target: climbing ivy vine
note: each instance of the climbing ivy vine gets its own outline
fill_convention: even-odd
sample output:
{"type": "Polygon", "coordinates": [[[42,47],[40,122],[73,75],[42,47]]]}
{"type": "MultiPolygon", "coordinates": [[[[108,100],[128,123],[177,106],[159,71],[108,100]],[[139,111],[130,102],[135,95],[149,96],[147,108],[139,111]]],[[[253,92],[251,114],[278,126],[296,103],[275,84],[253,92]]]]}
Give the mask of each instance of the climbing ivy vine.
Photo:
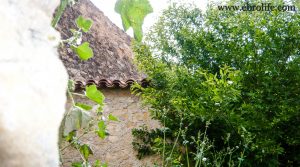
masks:
{"type": "MultiPolygon", "coordinates": [[[[75,93],[75,86],[74,81],[70,80],[69,81],[67,92],[68,96],[71,100],[73,106],[65,113],[60,130],[60,145],[63,140],[70,143],[59,150],[61,152],[69,147],[75,148],[80,154],[82,161],[72,163],[72,167],[106,167],[109,165],[98,160],[92,163],[89,160],[90,155],[94,155],[90,145],[89,145],[81,141],[82,137],[88,133],[93,132],[97,134],[103,140],[108,134],[106,127],[108,121],[119,121],[118,118],[110,114],[106,117],[104,117],[103,110],[105,96],[98,90],[96,85],[92,85],[86,86],[84,94],[75,93]],[[75,101],[74,95],[90,100],[94,105],[85,104],[75,101]],[[81,132],[79,136],[77,132],[81,132]]],[[[115,7],[115,11],[121,15],[125,32],[130,27],[132,27],[134,31],[134,36],[136,40],[140,42],[143,36],[142,31],[142,26],[145,16],[153,11],[153,10],[148,0],[117,0],[115,7]]],[[[69,39],[62,40],[62,44],[68,44],[70,47],[78,56],[82,61],[86,61],[94,56],[92,48],[91,49],[88,42],[82,42],[82,32],[87,33],[91,29],[93,22],[91,19],[80,16],[76,19],[77,29],[70,29],[72,35],[69,39]]],[[[61,0],[60,5],[57,10],[52,22],[52,26],[55,27],[59,21],[64,11],[67,7],[75,4],[77,0],[61,0]]]]}
{"type": "Polygon", "coordinates": [[[86,86],[84,94],[74,93],[74,82],[70,80],[68,88],[68,95],[72,102],[72,106],[69,111],[65,114],[61,127],[62,134],[61,135],[65,141],[69,143],[69,144],[60,149],[61,152],[70,146],[76,149],[80,153],[82,161],[78,162],[73,162],[72,165],[74,167],[89,167],[93,165],[95,167],[105,167],[108,165],[98,160],[93,163],[92,164],[89,160],[90,155],[93,155],[93,152],[89,144],[85,143],[81,140],[83,136],[90,132],[93,132],[99,136],[99,138],[104,139],[108,133],[106,129],[106,124],[111,121],[119,121],[118,118],[110,114],[104,118],[103,109],[105,96],[97,89],[96,85],[92,85],[86,86]],[[80,96],[85,99],[89,99],[88,100],[95,105],[92,105],[76,102],[73,96],[80,96]]]}
{"type": "MultiPolygon", "coordinates": [[[[89,156],[94,154],[89,144],[85,143],[81,140],[83,136],[89,133],[89,132],[93,132],[97,134],[99,138],[104,139],[107,135],[106,126],[107,122],[112,121],[118,121],[118,118],[110,114],[106,117],[104,117],[102,109],[104,105],[104,95],[98,90],[96,85],[88,85],[85,89],[84,94],[75,93],[75,85],[73,80],[69,80],[68,88],[67,92],[72,104],[71,108],[67,111],[61,124],[60,143],[64,140],[70,144],[60,149],[60,152],[71,146],[77,150],[80,154],[82,161],[72,163],[72,167],[89,167],[93,165],[95,167],[105,167],[108,165],[98,160],[93,163],[89,161],[89,156]],[[90,105],[82,103],[75,101],[74,95],[79,96],[90,101],[95,105],[90,105]]],[[[73,35],[69,38],[61,41],[64,44],[68,44],[81,60],[85,61],[93,57],[93,50],[89,47],[89,43],[87,42],[82,43],[82,32],[88,33],[91,27],[92,27],[93,21],[87,18],[79,16],[76,20],[77,29],[70,29],[73,35]]]]}

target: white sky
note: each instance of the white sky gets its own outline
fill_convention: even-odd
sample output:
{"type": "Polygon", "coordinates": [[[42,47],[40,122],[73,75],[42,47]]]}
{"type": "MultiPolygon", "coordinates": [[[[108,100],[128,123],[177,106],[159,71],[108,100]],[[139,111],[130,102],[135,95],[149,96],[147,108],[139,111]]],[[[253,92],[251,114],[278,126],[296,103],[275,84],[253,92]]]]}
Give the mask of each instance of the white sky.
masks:
{"type": "MultiPolygon", "coordinates": [[[[106,16],[115,24],[122,29],[123,29],[122,24],[122,22],[119,14],[114,11],[114,6],[117,0],[90,0],[102,11],[103,11],[106,16]]],[[[163,9],[167,8],[170,1],[172,2],[172,0],[153,0],[149,0],[153,8],[153,13],[149,14],[145,19],[143,26],[143,31],[145,34],[148,30],[155,22],[160,15],[163,9]]],[[[189,2],[193,3],[198,7],[203,10],[204,10],[207,4],[207,0],[182,0],[182,2],[189,2]]],[[[132,36],[132,31],[130,28],[127,33],[132,36]]]]}

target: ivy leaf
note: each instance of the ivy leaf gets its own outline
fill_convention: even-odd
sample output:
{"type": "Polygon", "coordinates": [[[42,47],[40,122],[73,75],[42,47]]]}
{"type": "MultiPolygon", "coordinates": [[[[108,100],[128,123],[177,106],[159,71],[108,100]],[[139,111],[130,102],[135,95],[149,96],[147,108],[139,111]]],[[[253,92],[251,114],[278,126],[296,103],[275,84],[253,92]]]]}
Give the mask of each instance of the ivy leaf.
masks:
{"type": "Polygon", "coordinates": [[[71,132],[75,130],[77,130],[81,128],[85,128],[88,127],[89,123],[90,122],[92,118],[89,113],[77,107],[73,107],[70,112],[69,115],[67,115],[65,119],[64,136],[66,136],[71,132]]]}
{"type": "Polygon", "coordinates": [[[108,119],[108,120],[113,121],[119,121],[117,117],[116,117],[111,114],[109,114],[108,119]]]}
{"type": "Polygon", "coordinates": [[[91,27],[93,22],[91,21],[93,20],[87,19],[86,19],[80,15],[76,20],[77,27],[81,29],[85,32],[88,32],[89,31],[91,27]]]}
{"type": "Polygon", "coordinates": [[[101,106],[103,105],[103,102],[105,98],[103,94],[97,89],[96,85],[89,85],[91,86],[87,86],[86,89],[86,96],[91,100],[95,102],[101,106]]]}
{"type": "Polygon", "coordinates": [[[142,27],[144,20],[145,17],[149,14],[153,12],[153,9],[148,0],[118,0],[115,5],[115,11],[121,15],[121,17],[123,25],[124,30],[126,31],[131,27],[133,28],[134,34],[135,39],[140,42],[142,40],[143,36],[142,27]]]}
{"type": "Polygon", "coordinates": [[[83,156],[85,159],[86,160],[88,160],[89,156],[92,155],[93,155],[93,151],[91,149],[89,145],[85,144],[81,146],[80,147],[80,151],[83,156]]]}
{"type": "Polygon", "coordinates": [[[97,133],[100,138],[104,139],[106,136],[106,126],[104,121],[102,120],[103,121],[99,121],[98,124],[98,128],[97,133]]]}
{"type": "Polygon", "coordinates": [[[75,106],[87,111],[91,110],[92,108],[93,107],[85,104],[80,103],[76,103],[75,106]]]}
{"type": "Polygon", "coordinates": [[[75,50],[78,55],[80,59],[85,60],[85,61],[93,57],[93,51],[90,47],[88,42],[84,42],[84,43],[77,47],[75,47],[75,50]]]}

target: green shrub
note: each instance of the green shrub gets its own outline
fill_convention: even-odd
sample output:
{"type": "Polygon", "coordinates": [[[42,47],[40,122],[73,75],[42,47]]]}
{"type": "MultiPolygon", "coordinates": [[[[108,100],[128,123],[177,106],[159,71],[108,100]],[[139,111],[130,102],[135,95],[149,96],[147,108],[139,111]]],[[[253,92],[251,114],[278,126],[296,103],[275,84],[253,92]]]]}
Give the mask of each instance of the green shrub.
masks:
{"type": "MultiPolygon", "coordinates": [[[[201,165],[213,166],[300,166],[300,130],[300,85],[300,16],[298,12],[259,12],[219,11],[215,6],[211,6],[204,14],[195,7],[173,4],[163,14],[146,39],[146,44],[135,44],[136,59],[140,69],[148,75],[150,82],[149,87],[143,88],[137,84],[133,88],[133,92],[141,96],[145,104],[150,105],[150,111],[154,119],[158,119],[172,133],[164,133],[153,138],[152,151],[162,155],[164,166],[172,165],[187,166],[199,166],[199,147],[196,141],[207,141],[206,163],[201,165]],[[160,140],[163,144],[158,144],[160,140]]],[[[230,3],[241,4],[242,1],[231,1],[230,3]]],[[[251,3],[259,4],[259,0],[251,3]]],[[[283,3],[278,1],[277,5],[283,3]]]]}

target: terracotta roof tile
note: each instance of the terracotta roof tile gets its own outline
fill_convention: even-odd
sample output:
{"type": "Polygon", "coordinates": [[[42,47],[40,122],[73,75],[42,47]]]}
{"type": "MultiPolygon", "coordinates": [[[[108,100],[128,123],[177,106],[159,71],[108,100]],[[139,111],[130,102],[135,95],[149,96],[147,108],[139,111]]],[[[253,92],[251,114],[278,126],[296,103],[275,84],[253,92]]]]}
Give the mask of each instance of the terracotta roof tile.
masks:
{"type": "Polygon", "coordinates": [[[131,38],[122,30],[115,25],[96,7],[88,0],[79,0],[75,5],[67,8],[58,24],[57,28],[63,39],[68,39],[71,35],[70,29],[76,29],[75,19],[80,15],[93,20],[93,25],[91,29],[88,33],[84,33],[82,40],[90,43],[90,47],[94,50],[94,57],[86,61],[81,61],[67,45],[67,47],[59,48],[60,57],[66,67],[70,77],[76,82],[78,87],[82,87],[86,84],[94,83],[101,87],[118,87],[125,88],[130,86],[134,82],[141,82],[145,81],[145,75],[138,73],[137,69],[132,62],[133,54],[130,46],[131,44],[131,38]]]}

